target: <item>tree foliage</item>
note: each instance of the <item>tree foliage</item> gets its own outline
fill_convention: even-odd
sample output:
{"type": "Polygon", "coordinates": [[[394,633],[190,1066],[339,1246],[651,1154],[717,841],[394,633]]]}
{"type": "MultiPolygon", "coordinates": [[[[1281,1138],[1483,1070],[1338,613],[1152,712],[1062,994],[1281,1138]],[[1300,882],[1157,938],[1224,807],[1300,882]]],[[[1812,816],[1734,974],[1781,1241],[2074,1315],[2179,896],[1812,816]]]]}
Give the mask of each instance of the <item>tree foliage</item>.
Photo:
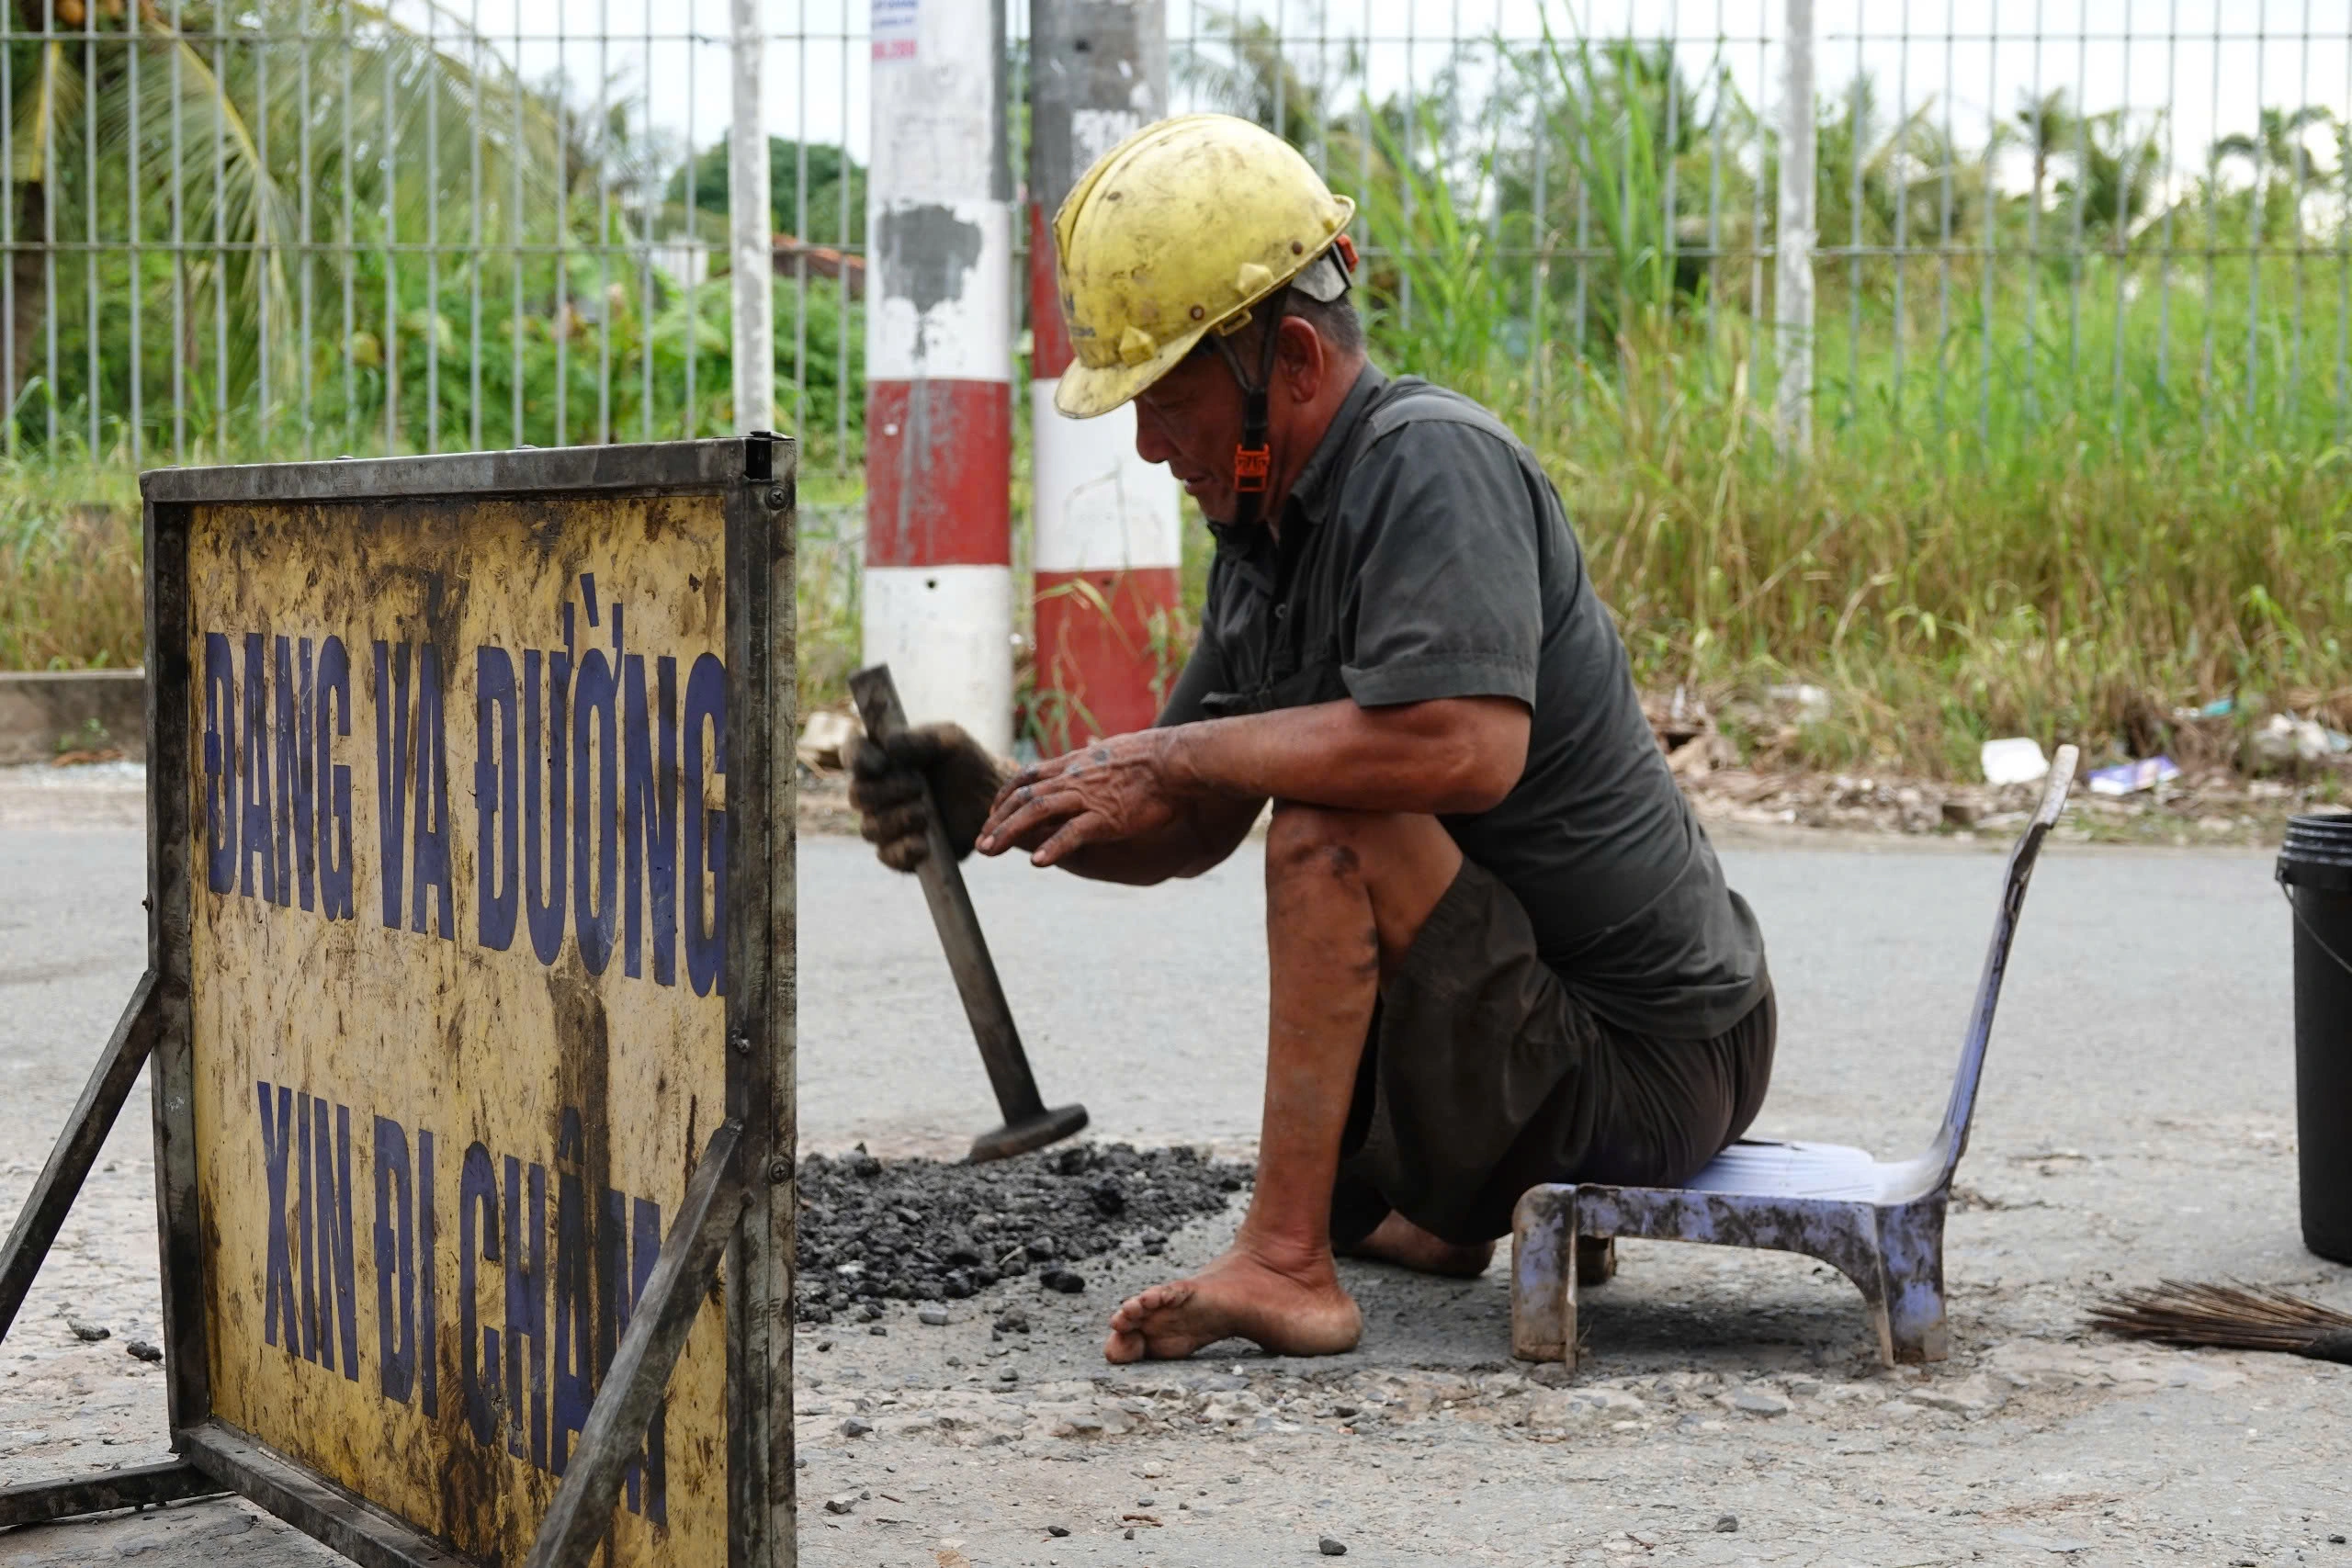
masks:
{"type": "MultiPolygon", "coordinates": [[[[681,201],[683,155],[646,129],[619,84],[526,79],[452,14],[290,0],[184,0],[175,7],[17,0],[18,36],[5,42],[10,193],[0,210],[18,244],[10,263],[6,367],[17,448],[118,447],[140,448],[255,455],[590,441],[702,434],[733,423],[725,283],[675,264],[698,245],[723,269],[724,197],[713,232],[681,201]]],[[[862,355],[861,306],[820,294],[779,312],[824,354],[779,361],[781,410],[848,402],[862,355]]],[[[810,148],[812,171],[843,177],[838,152],[810,148]]],[[[697,177],[714,166],[723,193],[724,155],[697,158],[697,177]]],[[[862,222],[863,170],[848,169],[862,222]]],[[[797,175],[797,149],[771,152],[797,175]]]]}

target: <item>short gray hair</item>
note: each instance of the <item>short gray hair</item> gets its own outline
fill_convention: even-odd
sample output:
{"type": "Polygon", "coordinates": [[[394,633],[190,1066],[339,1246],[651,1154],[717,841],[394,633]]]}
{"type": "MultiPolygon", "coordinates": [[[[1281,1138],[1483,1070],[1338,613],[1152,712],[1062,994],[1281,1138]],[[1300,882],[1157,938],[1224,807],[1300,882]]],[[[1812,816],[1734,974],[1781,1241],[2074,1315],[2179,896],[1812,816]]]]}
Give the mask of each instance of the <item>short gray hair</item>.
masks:
{"type": "MultiPolygon", "coordinates": [[[[1345,356],[1363,353],[1366,343],[1363,321],[1346,292],[1329,301],[1319,300],[1295,288],[1287,288],[1252,310],[1250,320],[1225,340],[1244,364],[1254,367],[1262,351],[1266,321],[1272,316],[1269,305],[1279,299],[1283,313],[1306,321],[1328,347],[1345,356]]],[[[1191,353],[1193,356],[1214,355],[1217,350],[1210,335],[1204,335],[1191,353]]]]}

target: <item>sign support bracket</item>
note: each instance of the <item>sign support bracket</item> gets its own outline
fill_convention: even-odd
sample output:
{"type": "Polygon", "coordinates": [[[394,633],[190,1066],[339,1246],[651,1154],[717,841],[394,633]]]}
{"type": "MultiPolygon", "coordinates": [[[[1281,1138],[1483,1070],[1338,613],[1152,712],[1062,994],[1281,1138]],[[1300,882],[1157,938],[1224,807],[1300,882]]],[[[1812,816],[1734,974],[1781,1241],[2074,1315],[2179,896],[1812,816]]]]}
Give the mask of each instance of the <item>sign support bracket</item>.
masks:
{"type": "Polygon", "coordinates": [[[50,1522],[80,1515],[149,1506],[219,1494],[225,1488],[188,1461],[175,1460],[71,1479],[53,1480],[0,1489],[0,1529],[50,1522]]]}
{"type": "Polygon", "coordinates": [[[683,1204],[663,1244],[639,1303],[616,1349],[605,1389],[593,1406],[574,1459],[544,1518],[525,1568],[583,1568],[609,1529],[627,1467],[641,1449],[645,1431],[747,1201],[737,1155],[742,1126],[730,1119],[715,1132],[688,1183],[683,1204]]]}
{"type": "Polygon", "coordinates": [[[138,983],[0,1254],[0,1337],[6,1336],[86,1177],[151,1054],[161,1026],[157,973],[149,969],[138,983]]]}
{"type": "Polygon", "coordinates": [[[477,1568],[477,1560],[451,1550],[360,1497],[284,1458],[220,1421],[211,1418],[175,1435],[194,1465],[216,1480],[215,1488],[234,1491],[365,1568],[477,1568]]]}
{"type": "MultiPolygon", "coordinates": [[[[163,1026],[158,974],[151,968],[140,979],[0,1254],[0,1337],[9,1330],[81,1188],[150,1056],[163,1026]]],[[[164,1462],[0,1489],[0,1529],[42,1523],[90,1513],[152,1506],[220,1493],[226,1488],[185,1458],[164,1462]]]]}

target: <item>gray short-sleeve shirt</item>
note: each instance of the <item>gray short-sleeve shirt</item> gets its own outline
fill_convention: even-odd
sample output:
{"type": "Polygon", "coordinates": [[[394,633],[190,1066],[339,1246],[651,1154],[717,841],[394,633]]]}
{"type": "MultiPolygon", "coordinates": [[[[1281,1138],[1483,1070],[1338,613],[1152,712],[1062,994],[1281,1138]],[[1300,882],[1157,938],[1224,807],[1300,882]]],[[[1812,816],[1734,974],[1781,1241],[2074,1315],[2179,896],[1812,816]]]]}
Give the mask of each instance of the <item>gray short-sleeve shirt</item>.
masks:
{"type": "Polygon", "coordinates": [[[1560,500],[1532,455],[1493,415],[1457,393],[1366,367],[1292,490],[1279,533],[1212,525],[1217,542],[1199,639],[1159,720],[1162,725],[1351,698],[1365,707],[1494,694],[1527,703],[1532,714],[1527,765],[1516,787],[1492,810],[1442,818],[1465,855],[1502,880],[1527,910],[1544,957],[1593,1012],[1623,1029],[1664,1037],[1707,1038],[1729,1029],[1760,998],[1767,980],[1761,935],[1747,903],[1728,888],[1712,847],[1665,764],[1639,705],[1622,637],[1594,590],[1560,500]]]}

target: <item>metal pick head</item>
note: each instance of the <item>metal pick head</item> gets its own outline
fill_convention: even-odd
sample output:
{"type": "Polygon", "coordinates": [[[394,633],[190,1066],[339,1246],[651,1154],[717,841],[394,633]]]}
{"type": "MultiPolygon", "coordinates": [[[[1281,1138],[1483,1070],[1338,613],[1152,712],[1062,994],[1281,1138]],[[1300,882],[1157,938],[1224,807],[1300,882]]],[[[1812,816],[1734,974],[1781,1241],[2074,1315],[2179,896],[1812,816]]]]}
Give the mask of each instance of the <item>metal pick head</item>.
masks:
{"type": "Polygon", "coordinates": [[[967,1163],[984,1163],[1039,1149],[1073,1135],[1088,1126],[1089,1114],[1082,1105],[1074,1104],[1041,1111],[1035,1115],[982,1134],[973,1141],[967,1163]]]}

